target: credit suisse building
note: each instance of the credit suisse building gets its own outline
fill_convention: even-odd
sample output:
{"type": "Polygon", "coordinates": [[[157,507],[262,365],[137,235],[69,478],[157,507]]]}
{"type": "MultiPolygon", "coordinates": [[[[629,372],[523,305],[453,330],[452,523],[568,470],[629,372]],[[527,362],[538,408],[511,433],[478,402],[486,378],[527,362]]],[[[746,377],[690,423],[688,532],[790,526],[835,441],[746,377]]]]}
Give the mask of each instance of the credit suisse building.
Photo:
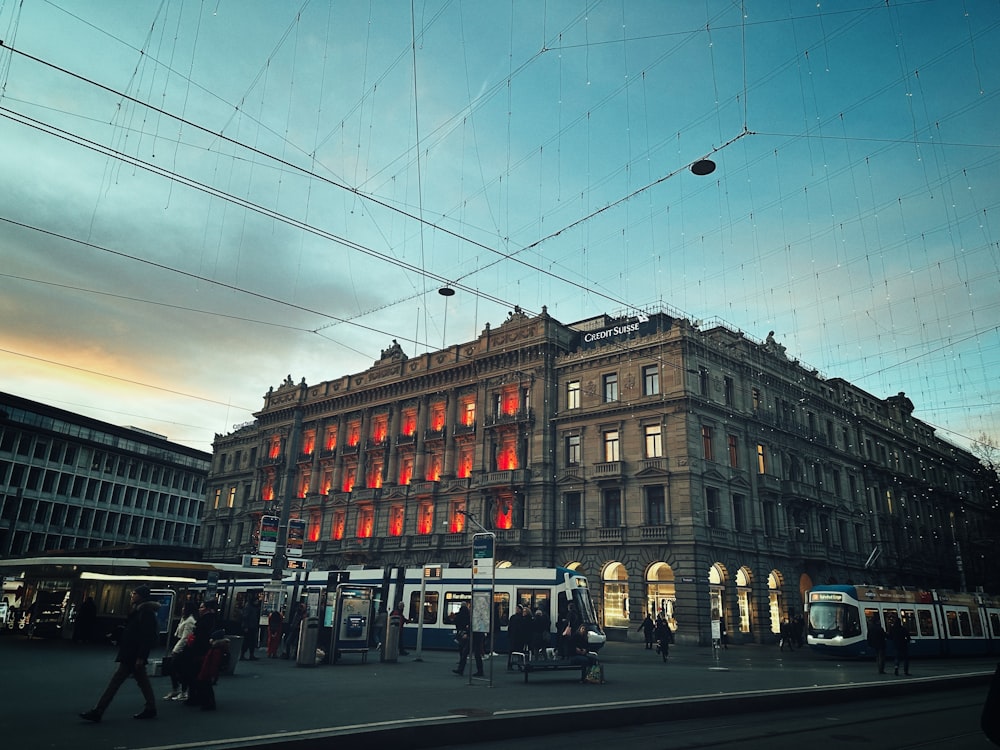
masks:
{"type": "Polygon", "coordinates": [[[936,436],[932,427],[913,417],[914,405],[903,393],[881,399],[841,379],[824,377],[790,357],[771,335],[761,342],[723,324],[698,325],[665,309],[619,318],[602,315],[566,326],[543,310],[537,317],[516,309],[496,329],[487,324],[478,339],[411,358],[394,342],[367,371],[311,385],[289,379],[268,391],[256,420],[215,438],[202,540],[206,559],[232,562],[256,550],[261,516],[286,514],[305,523],[303,554],[318,569],[446,564],[467,568],[475,522],[495,533],[498,564],[571,567],[586,574],[610,639],[631,639],[646,610],[671,616],[680,642],[707,643],[720,616],[732,642],[773,642],[781,620],[802,612],[803,593],[815,584],[856,582],[971,588],[996,576],[996,563],[983,547],[995,533],[996,477],[971,454],[936,436]]]}

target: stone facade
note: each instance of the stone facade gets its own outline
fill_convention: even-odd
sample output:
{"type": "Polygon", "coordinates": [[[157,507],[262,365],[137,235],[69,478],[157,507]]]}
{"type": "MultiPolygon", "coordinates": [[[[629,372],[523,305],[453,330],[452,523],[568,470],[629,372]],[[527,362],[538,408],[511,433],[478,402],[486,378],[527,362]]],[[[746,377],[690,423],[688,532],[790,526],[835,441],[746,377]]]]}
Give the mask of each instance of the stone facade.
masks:
{"type": "Polygon", "coordinates": [[[830,379],[792,359],[771,334],[761,342],[723,325],[701,326],[663,310],[629,317],[601,316],[565,326],[544,312],[533,318],[516,309],[494,330],[488,324],[477,340],[409,359],[394,341],[370,370],[313,385],[287,379],[267,393],[256,421],[216,440],[205,518],[205,557],[226,562],[253,551],[262,514],[305,521],[304,555],[319,569],[439,563],[468,566],[472,534],[479,525],[497,534],[497,560],[519,566],[568,565],[588,574],[609,638],[632,638],[645,610],[663,611],[675,621],[679,642],[707,643],[720,616],[732,641],[771,642],[781,619],[801,613],[803,593],[815,583],[854,582],[970,588],[996,578],[995,564],[975,552],[996,536],[996,476],[967,452],[939,438],[902,393],[882,400],[840,379],[830,379]]]}

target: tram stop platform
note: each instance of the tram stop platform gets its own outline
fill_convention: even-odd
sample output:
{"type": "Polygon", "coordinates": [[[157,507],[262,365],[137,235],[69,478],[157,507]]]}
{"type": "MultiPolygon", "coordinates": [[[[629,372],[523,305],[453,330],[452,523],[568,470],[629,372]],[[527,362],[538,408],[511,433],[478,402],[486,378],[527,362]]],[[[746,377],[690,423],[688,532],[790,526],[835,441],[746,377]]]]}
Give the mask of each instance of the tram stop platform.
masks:
{"type": "Polygon", "coordinates": [[[823,704],[981,684],[984,696],[998,662],[996,657],[912,661],[910,677],[877,674],[872,661],[838,661],[803,650],[780,652],[776,646],[732,646],[723,650],[674,645],[667,663],[641,643],[608,643],[600,653],[606,680],[604,685],[581,684],[575,671],[552,672],[525,683],[522,673],[508,671],[506,654],[484,661],[484,678],[454,675],[456,652],[412,652],[393,663],[381,662],[373,652],[367,661],[346,653],[336,665],[300,666],[294,660],[266,659],[261,648],[255,661],[243,660],[216,685],[217,711],[208,712],[159,698],[170,690],[169,677],[151,678],[159,709],[156,720],[134,721],[131,716],[142,708],[142,697],[133,682],[125,682],[100,724],[83,723],[76,714],[94,705],[113,671],[115,650],[108,645],[77,645],[60,640],[30,639],[6,632],[0,638],[4,694],[1,704],[4,746],[96,750],[172,750],[210,748],[291,748],[295,750],[329,749],[331,740],[426,749],[481,738],[495,741],[558,731],[566,723],[550,721],[553,715],[572,715],[574,729],[601,728],[781,708],[793,697],[797,705],[823,704]]]}

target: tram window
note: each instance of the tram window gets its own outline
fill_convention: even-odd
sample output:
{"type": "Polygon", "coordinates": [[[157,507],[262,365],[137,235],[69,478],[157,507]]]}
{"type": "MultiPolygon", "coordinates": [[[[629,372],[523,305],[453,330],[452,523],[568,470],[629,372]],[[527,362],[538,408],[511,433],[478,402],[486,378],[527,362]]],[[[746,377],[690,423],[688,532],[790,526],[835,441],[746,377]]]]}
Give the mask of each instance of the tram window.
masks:
{"type": "Polygon", "coordinates": [[[877,608],[866,608],[864,611],[865,620],[870,628],[873,620],[878,621],[879,619],[879,612],[877,608]]]}
{"type": "Polygon", "coordinates": [[[898,620],[899,615],[897,610],[893,609],[883,609],[884,627],[887,633],[893,621],[898,620]]]}
{"type": "Polygon", "coordinates": [[[978,610],[974,612],[970,612],[971,623],[973,635],[978,638],[984,637],[982,620],[978,610]]]}
{"type": "MultiPolygon", "coordinates": [[[[439,596],[438,592],[424,592],[423,624],[432,625],[437,623],[439,604],[439,596]]],[[[420,602],[420,591],[411,592],[411,599],[409,607],[410,617],[410,621],[416,621],[415,615],[419,608],[420,602]]]]}
{"type": "Polygon", "coordinates": [[[994,637],[1000,637],[1000,613],[992,612],[989,613],[989,617],[991,625],[992,633],[994,637]]]}
{"type": "Polygon", "coordinates": [[[510,609],[510,595],[505,592],[494,592],[494,613],[496,621],[493,628],[502,627],[506,627],[509,621],[510,609]]]}
{"type": "Polygon", "coordinates": [[[444,597],[445,599],[443,617],[443,624],[448,625],[453,625],[455,617],[463,602],[471,603],[471,595],[467,592],[445,592],[444,597]]]}
{"type": "Polygon", "coordinates": [[[962,636],[972,636],[970,618],[968,612],[959,612],[958,615],[962,636]]]}
{"type": "Polygon", "coordinates": [[[911,635],[917,635],[917,631],[916,616],[914,610],[902,610],[901,613],[903,623],[911,635]]]}
{"type": "Polygon", "coordinates": [[[928,610],[917,610],[917,619],[919,635],[924,636],[935,636],[933,620],[931,612],[928,610]]]}
{"type": "Polygon", "coordinates": [[[960,632],[959,630],[958,613],[954,610],[946,610],[945,615],[948,627],[948,632],[950,636],[959,636],[960,632]]]}
{"type": "Polygon", "coordinates": [[[517,602],[530,607],[533,614],[535,610],[540,609],[551,617],[551,613],[549,603],[549,593],[548,589],[527,589],[519,588],[517,591],[517,602]]]}

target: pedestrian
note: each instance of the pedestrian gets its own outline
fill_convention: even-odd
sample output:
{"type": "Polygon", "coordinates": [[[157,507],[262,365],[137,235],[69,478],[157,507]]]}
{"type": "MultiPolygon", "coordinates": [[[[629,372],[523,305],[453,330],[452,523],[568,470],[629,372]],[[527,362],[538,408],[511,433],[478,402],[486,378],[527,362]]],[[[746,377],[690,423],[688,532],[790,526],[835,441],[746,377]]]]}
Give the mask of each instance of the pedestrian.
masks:
{"type": "Polygon", "coordinates": [[[399,600],[389,617],[398,617],[400,621],[398,637],[398,655],[403,656],[408,655],[408,651],[406,651],[403,644],[404,640],[404,625],[409,621],[404,613],[404,603],[399,600]]]}
{"type": "Polygon", "coordinates": [[[796,614],[793,619],[791,627],[793,640],[794,643],[797,648],[801,648],[805,646],[805,622],[802,614],[796,614]]]}
{"type": "Polygon", "coordinates": [[[788,647],[789,651],[793,651],[793,646],[791,625],[787,617],[781,620],[779,635],[779,651],[784,651],[785,647],[788,647]]]}
{"type": "Polygon", "coordinates": [[[868,629],[867,642],[873,649],[875,653],[875,660],[878,674],[885,674],[885,662],[887,635],[880,622],[879,614],[875,613],[868,621],[868,629]]]}
{"type": "Polygon", "coordinates": [[[255,651],[258,646],[258,638],[260,627],[260,593],[254,592],[249,595],[249,599],[242,613],[241,627],[243,638],[240,659],[245,659],[249,653],[249,660],[256,660],[255,651]]]}
{"type": "Polygon", "coordinates": [[[540,659],[546,658],[546,651],[551,623],[549,618],[541,608],[536,609],[532,618],[531,631],[531,647],[534,654],[540,659]]]}
{"type": "Polygon", "coordinates": [[[523,618],[523,608],[521,604],[517,604],[515,610],[508,619],[507,632],[509,647],[509,652],[507,668],[513,670],[513,653],[524,653],[523,648],[523,637],[521,633],[523,618]]]}
{"type": "Polygon", "coordinates": [[[201,662],[201,666],[195,681],[198,691],[200,707],[204,711],[211,711],[216,710],[216,702],[214,688],[219,675],[227,665],[231,656],[229,650],[230,641],[227,637],[224,629],[218,629],[210,634],[209,641],[209,647],[201,662]]]}
{"type": "Polygon", "coordinates": [[[664,663],[667,661],[669,653],[669,645],[672,639],[670,628],[666,620],[662,617],[658,617],[654,629],[654,635],[656,646],[656,650],[662,657],[664,663]]]}
{"type": "Polygon", "coordinates": [[[456,635],[459,645],[459,662],[457,668],[452,671],[456,674],[462,675],[471,650],[475,658],[477,669],[474,676],[483,676],[482,643],[482,634],[472,632],[471,614],[468,602],[464,600],[454,618],[456,635]]]}
{"type": "Polygon", "coordinates": [[[570,651],[570,646],[572,638],[572,630],[569,624],[569,620],[564,612],[557,620],[555,629],[556,639],[556,646],[558,653],[560,659],[567,659],[571,656],[570,651]]]}
{"type": "Polygon", "coordinates": [[[101,697],[94,708],[79,714],[85,721],[99,722],[121,686],[130,676],[134,677],[145,702],[143,710],[133,715],[134,719],[153,719],[157,714],[155,699],[146,670],[146,665],[150,650],[157,644],[159,633],[156,613],[160,606],[158,602],[151,600],[149,587],[141,584],[133,590],[130,597],[130,608],[118,647],[116,658],[118,665],[101,697]]]}
{"type": "Polygon", "coordinates": [[[185,660],[186,674],[188,681],[188,699],[182,704],[189,707],[208,705],[210,701],[210,692],[201,678],[203,663],[212,646],[213,635],[217,632],[217,617],[218,602],[213,599],[201,603],[194,630],[188,644],[185,648],[190,650],[185,660]]]}
{"type": "Polygon", "coordinates": [[[644,635],[645,643],[645,650],[653,650],[655,625],[649,613],[647,612],[643,620],[637,629],[637,631],[641,631],[644,635]]]}
{"type": "Polygon", "coordinates": [[[890,621],[890,626],[887,635],[888,639],[893,643],[895,652],[895,665],[894,674],[898,676],[900,664],[902,663],[905,675],[909,677],[909,648],[911,636],[906,622],[899,619],[894,615],[890,621]]]}
{"type": "Polygon", "coordinates": [[[77,614],[74,628],[73,639],[74,643],[87,643],[92,640],[94,628],[97,620],[97,610],[96,605],[92,596],[88,596],[81,605],[77,614]]]}
{"type": "Polygon", "coordinates": [[[181,619],[176,628],[174,634],[176,640],[170,652],[164,660],[164,664],[170,663],[169,671],[172,687],[170,692],[163,696],[164,700],[186,701],[188,697],[188,692],[190,669],[185,663],[188,656],[186,649],[189,639],[193,634],[197,620],[198,604],[193,599],[184,604],[181,619]]]}
{"type": "Polygon", "coordinates": [[[575,663],[581,666],[580,684],[586,684],[589,670],[591,666],[597,662],[597,657],[590,652],[588,635],[586,627],[581,624],[574,632],[572,636],[571,651],[571,660],[575,663]]]}
{"type": "Polygon", "coordinates": [[[273,610],[268,614],[267,637],[267,658],[277,658],[281,640],[283,628],[283,618],[279,610],[273,610]]]}
{"type": "Polygon", "coordinates": [[[285,635],[285,644],[282,658],[288,659],[297,654],[297,649],[301,622],[305,619],[306,609],[305,602],[300,601],[292,606],[289,615],[287,629],[285,635]]]}

